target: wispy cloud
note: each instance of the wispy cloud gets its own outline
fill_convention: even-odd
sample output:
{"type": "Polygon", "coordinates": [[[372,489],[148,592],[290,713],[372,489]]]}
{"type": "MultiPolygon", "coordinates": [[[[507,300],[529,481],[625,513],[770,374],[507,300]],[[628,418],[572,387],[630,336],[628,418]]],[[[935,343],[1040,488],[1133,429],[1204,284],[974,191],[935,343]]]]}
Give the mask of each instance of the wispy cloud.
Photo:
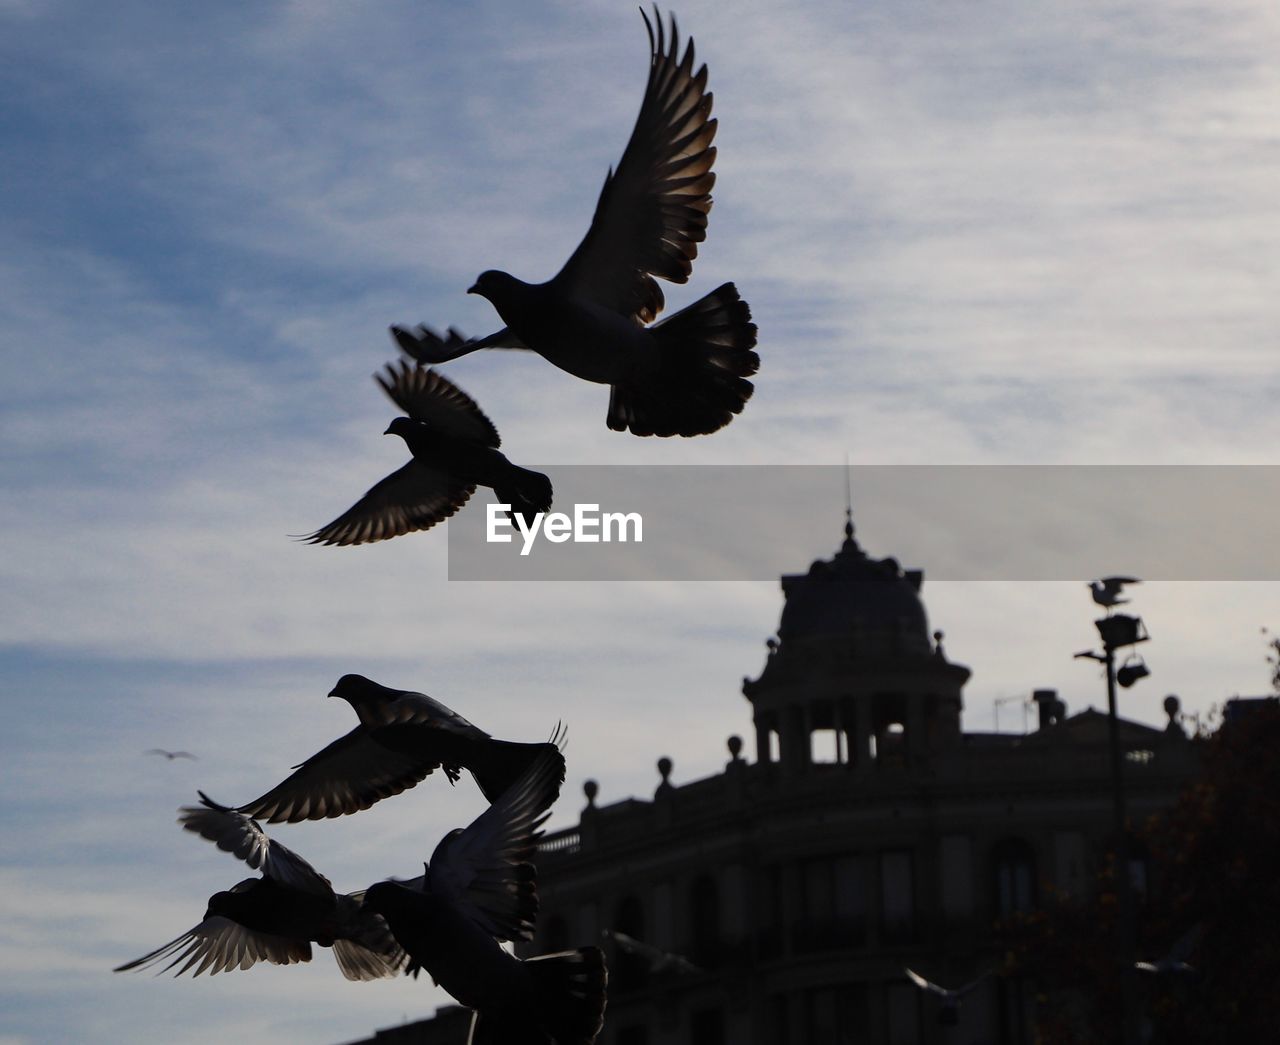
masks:
{"type": "MultiPolygon", "coordinates": [[[[575,818],[583,778],[599,777],[603,800],[653,791],[657,756],[671,755],[681,782],[719,769],[726,735],[751,726],[738,680],[758,670],[781,603],[776,585],[448,585],[441,532],[362,549],[318,549],[286,540],[325,523],[405,457],[381,432],[393,411],[368,377],[392,352],[387,323],[424,321],[482,334],[498,325],[487,303],[461,292],[488,266],[536,279],[552,276],[584,233],[603,177],[624,146],[645,77],[640,18],[605,2],[469,7],[305,3],[184,8],[29,1],[0,3],[1,178],[0,338],[4,339],[3,670],[12,699],[0,748],[14,783],[4,801],[7,1034],[16,1039],[340,1040],[416,1015],[444,999],[421,984],[347,986],[328,960],[186,983],[111,976],[106,970],[194,925],[208,894],[237,880],[235,862],[176,829],[173,810],[201,787],[230,802],[249,798],[352,724],[348,709],[322,697],[344,670],[430,691],[499,735],[536,739],[568,720],[570,777],[554,823],[575,818]],[[154,745],[197,749],[201,761],[178,766],[140,754],[154,745]]],[[[1280,16],[1265,3],[1015,4],[688,3],[677,12],[710,67],[720,125],[715,211],[691,284],[668,289],[673,307],[733,278],[760,322],[763,368],[746,414],[712,439],[653,443],[604,430],[605,394],[522,354],[461,360],[448,371],[488,412],[521,463],[883,463],[1269,463],[1276,445],[1275,296],[1280,16]]],[[[1082,586],[928,584],[925,596],[951,656],[974,667],[967,721],[987,726],[993,697],[1057,684],[1074,708],[1100,700],[1098,680],[1069,654],[1092,642],[1091,607],[1082,586]]],[[[1155,678],[1128,696],[1125,710],[1154,723],[1171,688],[1193,709],[1266,684],[1257,627],[1278,624],[1273,585],[1150,585],[1141,590],[1155,678]]],[[[433,780],[360,816],[280,834],[345,888],[414,871],[439,836],[479,811],[474,791],[433,780]]],[[[859,535],[868,549],[929,568],[929,548],[905,548],[854,490],[859,535]]],[[[836,546],[844,490],[799,511],[832,518],[830,546],[806,549],[792,569],[836,546]]]]}

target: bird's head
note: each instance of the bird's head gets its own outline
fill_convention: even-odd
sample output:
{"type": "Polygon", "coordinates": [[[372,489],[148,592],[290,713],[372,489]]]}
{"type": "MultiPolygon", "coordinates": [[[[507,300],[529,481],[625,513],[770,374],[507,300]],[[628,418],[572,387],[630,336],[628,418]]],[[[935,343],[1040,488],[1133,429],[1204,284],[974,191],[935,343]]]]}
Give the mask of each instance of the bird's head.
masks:
{"type": "Polygon", "coordinates": [[[501,297],[503,285],[512,278],[504,272],[496,270],[486,270],[479,275],[471,287],[467,289],[467,294],[477,294],[493,302],[495,294],[501,297]]]}
{"type": "Polygon", "coordinates": [[[238,883],[229,890],[221,891],[210,896],[205,917],[221,916],[234,918],[245,910],[247,904],[252,902],[251,898],[257,893],[265,879],[261,878],[247,878],[238,883]]]}
{"type": "Polygon", "coordinates": [[[386,693],[395,693],[359,674],[349,673],[341,677],[329,693],[329,697],[339,697],[353,704],[376,699],[386,693]]]}
{"type": "Polygon", "coordinates": [[[396,912],[402,908],[404,903],[404,895],[407,891],[404,886],[397,882],[389,880],[384,880],[367,887],[362,903],[362,908],[381,915],[385,918],[389,917],[394,918],[396,912]]]}
{"type": "Polygon", "coordinates": [[[504,271],[488,270],[481,274],[467,292],[479,295],[487,299],[508,323],[512,323],[512,312],[519,312],[522,303],[527,303],[529,286],[504,271]]]}
{"type": "Polygon", "coordinates": [[[383,434],[393,434],[398,435],[407,440],[409,433],[414,427],[416,423],[410,418],[406,416],[401,416],[393,419],[383,434]]]}

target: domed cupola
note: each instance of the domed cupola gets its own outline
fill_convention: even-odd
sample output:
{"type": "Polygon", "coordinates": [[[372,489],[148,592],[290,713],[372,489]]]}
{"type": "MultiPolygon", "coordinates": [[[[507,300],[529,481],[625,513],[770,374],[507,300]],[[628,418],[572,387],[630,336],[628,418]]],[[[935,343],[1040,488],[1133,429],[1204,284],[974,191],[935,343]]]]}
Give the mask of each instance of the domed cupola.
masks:
{"type": "Polygon", "coordinates": [[[920,767],[928,762],[930,753],[960,742],[961,691],[970,671],[945,659],[939,631],[930,636],[926,611],[920,596],[924,572],[902,569],[894,558],[872,559],[856,542],[850,516],[841,547],[830,560],[816,560],[806,573],[781,578],[785,601],[776,639],[769,639],[769,657],[758,679],[744,680],[743,691],[754,707],[759,762],[779,762],[788,774],[808,774],[817,763],[828,762],[859,771],[887,766],[920,767]]]}
{"type": "Polygon", "coordinates": [[[824,642],[834,639],[845,641],[855,655],[874,656],[892,654],[927,657],[933,653],[925,610],[919,594],[924,576],[920,570],[903,571],[895,559],[871,559],[856,542],[851,518],[845,525],[845,541],[831,560],[814,560],[806,574],[784,576],[781,580],[785,601],[777,636],[783,644],[801,643],[814,638],[824,642]]]}

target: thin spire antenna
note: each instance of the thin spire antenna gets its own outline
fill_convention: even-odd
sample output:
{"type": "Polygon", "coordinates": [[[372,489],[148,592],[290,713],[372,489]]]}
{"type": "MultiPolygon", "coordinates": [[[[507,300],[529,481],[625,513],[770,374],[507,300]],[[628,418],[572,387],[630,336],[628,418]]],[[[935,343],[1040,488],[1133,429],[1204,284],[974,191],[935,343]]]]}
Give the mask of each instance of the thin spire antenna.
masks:
{"type": "Polygon", "coordinates": [[[848,451],[845,452],[845,485],[846,516],[845,533],[847,539],[852,539],[853,535],[852,512],[851,477],[851,470],[848,451]]]}

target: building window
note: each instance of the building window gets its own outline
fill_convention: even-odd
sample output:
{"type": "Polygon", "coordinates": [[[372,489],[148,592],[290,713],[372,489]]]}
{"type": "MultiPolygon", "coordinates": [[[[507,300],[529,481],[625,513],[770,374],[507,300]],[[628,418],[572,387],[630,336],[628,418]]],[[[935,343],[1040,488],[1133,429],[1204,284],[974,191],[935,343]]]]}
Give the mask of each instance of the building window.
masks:
{"type": "Polygon", "coordinates": [[[790,1029],[790,1007],[788,995],[783,994],[772,995],[770,1006],[770,1020],[772,1033],[768,1039],[773,1045],[790,1045],[791,1038],[790,1029]]]}
{"type": "Polygon", "coordinates": [[[1028,1029],[1031,1025],[1031,993],[1021,977],[1002,977],[996,979],[1000,1025],[1000,1045],[1028,1045],[1033,1040],[1028,1029]]]}
{"type": "Polygon", "coordinates": [[[972,843],[967,835],[950,835],[942,838],[939,849],[940,861],[940,888],[943,914],[949,922],[962,925],[974,914],[974,883],[972,843]]]}
{"type": "Polygon", "coordinates": [[[842,1039],[837,1011],[838,1007],[838,997],[835,988],[821,988],[805,992],[805,1006],[806,1042],[810,1045],[838,1045],[842,1039]]]}
{"type": "Polygon", "coordinates": [[[783,904],[782,873],[780,865],[770,864],[759,868],[756,875],[756,888],[755,907],[757,952],[760,960],[768,960],[780,956],[782,948],[783,904]]]}
{"type": "MultiPolygon", "coordinates": [[[[626,952],[622,948],[616,947],[610,970],[610,988],[621,992],[642,988],[648,981],[649,963],[643,956],[626,952]]],[[[615,930],[642,942],[648,943],[643,907],[638,897],[629,895],[620,900],[615,909],[613,926],[615,930]]]]}
{"type": "Polygon", "coordinates": [[[812,859],[801,863],[801,919],[796,928],[796,948],[802,950],[814,950],[856,946],[865,942],[866,912],[865,860],[859,856],[847,854],[839,856],[812,859]]]}
{"type": "Polygon", "coordinates": [[[720,929],[720,904],[718,887],[714,878],[708,874],[702,874],[695,879],[690,891],[692,938],[692,961],[703,968],[712,969],[718,966],[721,946],[720,929]]]}
{"type": "Polygon", "coordinates": [[[913,855],[909,850],[882,852],[880,861],[881,883],[882,942],[890,944],[910,942],[914,936],[914,876],[913,855]]]}
{"type": "Polygon", "coordinates": [[[860,984],[842,984],[807,990],[804,996],[805,1045],[852,1045],[866,1041],[866,994],[860,984]]]}
{"type": "Polygon", "coordinates": [[[920,1013],[921,992],[911,983],[897,981],[885,984],[885,997],[887,1030],[886,1041],[891,1045],[917,1045],[922,1039],[920,1013]]]}
{"type": "Polygon", "coordinates": [[[1001,917],[1007,917],[1017,913],[1029,911],[1035,906],[1035,856],[1032,847],[1023,839],[1011,838],[998,843],[993,851],[994,880],[996,913],[1001,917]]]}
{"type": "Polygon", "coordinates": [[[690,1019],[690,1045],[725,1045],[725,1031],[723,1010],[718,1007],[694,1011],[690,1019]]]}

